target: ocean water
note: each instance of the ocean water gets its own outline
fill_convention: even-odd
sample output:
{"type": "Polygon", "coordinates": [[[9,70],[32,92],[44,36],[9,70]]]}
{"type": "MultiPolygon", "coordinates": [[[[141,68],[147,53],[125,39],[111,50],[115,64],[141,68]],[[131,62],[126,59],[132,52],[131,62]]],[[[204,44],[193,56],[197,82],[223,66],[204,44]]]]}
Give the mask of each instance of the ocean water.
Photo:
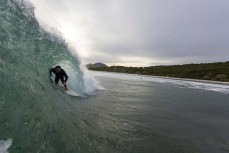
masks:
{"type": "Polygon", "coordinates": [[[89,72],[82,68],[80,60],[61,37],[44,30],[35,19],[32,5],[21,0],[0,0],[0,116],[0,153],[116,153],[224,153],[229,152],[229,86],[188,81],[176,80],[145,76],[113,73],[89,72]],[[61,65],[69,75],[68,86],[84,96],[80,97],[71,97],[55,87],[48,78],[48,68],[55,65],[61,65]]]}
{"type": "MultiPolygon", "coordinates": [[[[117,138],[117,142],[122,142],[115,145],[117,149],[113,152],[131,152],[179,153],[223,153],[229,151],[229,111],[228,113],[229,105],[229,86],[178,80],[166,79],[161,78],[136,75],[110,73],[92,72],[106,89],[106,91],[99,92],[99,95],[93,99],[87,100],[94,105],[100,104],[100,111],[95,110],[98,113],[102,112],[102,117],[98,121],[103,120],[102,125],[111,136],[117,138]],[[107,118],[105,122],[102,118],[107,118]],[[92,102],[97,101],[96,104],[92,102]]],[[[94,106],[88,106],[94,110],[94,106]]]]}
{"type": "MultiPolygon", "coordinates": [[[[181,81],[136,75],[122,74],[114,73],[90,72],[106,90],[96,92],[96,95],[92,96],[77,98],[55,90],[57,98],[64,97],[63,101],[57,101],[54,99],[46,103],[42,102],[38,105],[25,110],[17,109],[21,112],[17,114],[12,114],[7,109],[3,109],[1,113],[1,121],[0,128],[1,138],[10,138],[13,142],[8,152],[76,152],[83,153],[87,152],[110,153],[140,153],[138,152],[150,153],[154,152],[159,153],[227,153],[229,149],[229,135],[228,131],[229,125],[228,121],[229,117],[228,86],[203,83],[201,84],[194,82],[181,81]]],[[[13,103],[5,105],[14,107],[13,103]]]]}

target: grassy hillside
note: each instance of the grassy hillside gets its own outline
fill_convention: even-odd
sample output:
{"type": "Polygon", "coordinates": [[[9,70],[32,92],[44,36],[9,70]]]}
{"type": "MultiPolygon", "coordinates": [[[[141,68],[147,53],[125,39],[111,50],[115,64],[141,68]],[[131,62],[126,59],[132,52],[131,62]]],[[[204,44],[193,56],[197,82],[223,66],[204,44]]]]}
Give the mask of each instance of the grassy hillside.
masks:
{"type": "Polygon", "coordinates": [[[229,62],[222,62],[218,63],[198,64],[174,65],[172,66],[161,66],[141,67],[134,67],[114,66],[106,67],[94,68],[90,68],[90,70],[102,71],[115,72],[125,73],[138,74],[146,75],[163,76],[172,77],[183,78],[196,79],[207,80],[220,81],[224,81],[229,82],[229,62]]]}

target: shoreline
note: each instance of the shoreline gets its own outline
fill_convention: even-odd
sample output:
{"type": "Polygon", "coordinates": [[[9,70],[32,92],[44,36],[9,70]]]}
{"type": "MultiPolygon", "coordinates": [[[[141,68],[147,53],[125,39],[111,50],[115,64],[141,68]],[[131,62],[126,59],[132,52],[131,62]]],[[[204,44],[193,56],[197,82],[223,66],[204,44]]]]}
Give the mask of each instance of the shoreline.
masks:
{"type": "Polygon", "coordinates": [[[206,80],[195,79],[183,78],[170,77],[162,76],[147,75],[139,74],[127,73],[117,72],[101,71],[94,70],[90,70],[88,71],[97,72],[108,73],[123,74],[131,75],[144,76],[142,77],[146,76],[149,77],[160,78],[174,80],[189,81],[193,82],[206,83],[213,84],[224,85],[229,86],[229,82],[218,81],[206,80]]]}

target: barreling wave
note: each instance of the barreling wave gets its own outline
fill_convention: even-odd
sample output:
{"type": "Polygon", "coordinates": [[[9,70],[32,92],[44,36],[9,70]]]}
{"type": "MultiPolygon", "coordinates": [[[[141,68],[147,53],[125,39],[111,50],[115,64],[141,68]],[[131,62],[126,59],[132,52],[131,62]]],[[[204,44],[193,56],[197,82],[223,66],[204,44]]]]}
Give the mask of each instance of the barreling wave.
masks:
{"type": "MultiPolygon", "coordinates": [[[[66,115],[66,106],[73,105],[79,100],[83,100],[68,95],[59,90],[56,90],[54,85],[50,83],[48,69],[53,66],[58,65],[64,68],[70,78],[67,83],[68,87],[83,95],[92,93],[99,87],[93,77],[90,76],[84,71],[76,54],[61,37],[45,30],[39,24],[34,15],[34,7],[29,3],[22,0],[0,0],[0,143],[1,141],[0,150],[6,151],[13,141],[10,152],[34,152],[34,149],[38,150],[44,150],[44,146],[49,145],[50,150],[45,152],[65,152],[57,147],[64,148],[62,143],[57,143],[54,141],[62,141],[55,138],[52,139],[52,134],[49,135],[50,129],[54,131],[60,131],[61,124],[56,123],[65,122],[62,117],[65,112],[66,115]],[[11,141],[2,141],[6,139],[11,141]]],[[[55,135],[62,135],[62,132],[56,132],[55,135]]],[[[76,120],[81,118],[76,118],[76,120]]]]}
{"type": "Polygon", "coordinates": [[[0,65],[1,97],[12,97],[12,91],[16,91],[13,93],[18,96],[24,96],[23,92],[34,95],[41,96],[50,92],[48,76],[48,69],[52,66],[59,65],[67,71],[69,78],[68,85],[75,90],[82,93],[89,90],[85,85],[84,74],[80,66],[80,61],[75,53],[74,55],[71,50],[65,42],[60,36],[54,35],[47,32],[40,27],[34,16],[34,10],[33,6],[27,2],[16,0],[0,0],[0,7],[1,10],[0,14],[1,18],[0,23],[0,65]]]}

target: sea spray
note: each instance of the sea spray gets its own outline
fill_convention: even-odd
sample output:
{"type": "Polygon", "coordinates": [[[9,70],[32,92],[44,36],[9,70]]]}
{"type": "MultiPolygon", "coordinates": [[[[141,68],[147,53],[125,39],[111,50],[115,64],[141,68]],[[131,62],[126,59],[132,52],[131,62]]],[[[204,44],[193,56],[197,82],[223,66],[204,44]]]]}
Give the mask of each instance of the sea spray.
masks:
{"type": "Polygon", "coordinates": [[[105,90],[105,88],[101,86],[99,82],[97,81],[93,75],[91,75],[89,71],[83,66],[81,66],[82,71],[84,72],[83,79],[84,79],[85,93],[89,95],[93,95],[97,94],[94,92],[97,90],[105,90]]]}
{"type": "Polygon", "coordinates": [[[12,140],[10,139],[6,139],[8,140],[0,140],[0,153],[8,153],[8,150],[9,148],[12,144],[12,140]]]}

